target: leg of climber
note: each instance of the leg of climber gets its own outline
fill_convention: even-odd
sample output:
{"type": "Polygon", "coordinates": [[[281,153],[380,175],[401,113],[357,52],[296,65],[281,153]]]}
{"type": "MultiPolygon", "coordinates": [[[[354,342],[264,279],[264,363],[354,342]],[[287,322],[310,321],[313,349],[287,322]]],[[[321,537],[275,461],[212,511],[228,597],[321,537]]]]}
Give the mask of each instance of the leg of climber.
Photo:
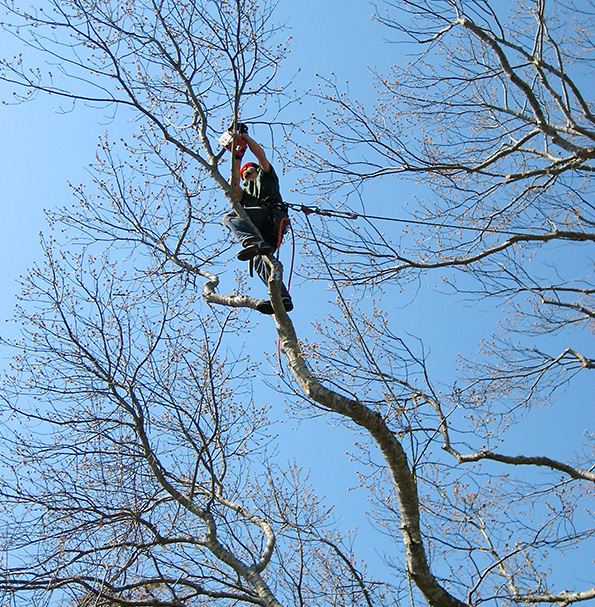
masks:
{"type": "MultiPolygon", "coordinates": [[[[245,220],[239,217],[234,213],[229,213],[223,219],[223,224],[231,230],[236,240],[242,244],[242,249],[237,254],[237,258],[241,261],[246,261],[258,255],[266,255],[271,252],[271,248],[263,239],[245,220]]],[[[250,207],[245,209],[254,225],[260,230],[267,220],[267,210],[261,207],[250,207]]]]}
{"type": "MultiPolygon", "coordinates": [[[[254,257],[254,269],[263,282],[267,287],[270,276],[270,268],[268,264],[261,255],[254,257]]],[[[293,308],[292,300],[287,289],[283,283],[281,283],[281,294],[284,307],[287,312],[291,311],[293,308]]],[[[258,311],[264,314],[274,314],[272,303],[268,300],[263,300],[257,307],[258,311]]]]}
{"type": "MultiPolygon", "coordinates": [[[[283,236],[283,232],[286,228],[287,214],[284,208],[280,206],[269,207],[267,221],[260,229],[265,241],[271,248],[273,255],[279,247],[283,236]]],[[[269,266],[261,256],[254,257],[254,268],[263,282],[268,286],[268,281],[270,277],[270,271],[269,266]]],[[[294,308],[292,300],[286,287],[282,282],[281,287],[282,300],[287,313],[294,308]]],[[[264,314],[274,314],[271,301],[264,300],[257,306],[257,310],[264,314]]]]}

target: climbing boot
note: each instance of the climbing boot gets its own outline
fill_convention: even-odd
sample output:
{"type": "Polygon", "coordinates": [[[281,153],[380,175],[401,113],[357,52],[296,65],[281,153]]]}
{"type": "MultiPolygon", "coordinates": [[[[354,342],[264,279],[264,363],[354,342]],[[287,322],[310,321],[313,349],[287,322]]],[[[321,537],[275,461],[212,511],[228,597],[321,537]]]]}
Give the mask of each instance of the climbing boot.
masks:
{"type": "MultiPolygon", "coordinates": [[[[274,314],[272,303],[268,300],[263,300],[257,304],[256,308],[260,313],[270,315],[274,314]]],[[[292,311],[294,307],[291,298],[283,298],[282,301],[286,312],[292,311]]]]}
{"type": "Polygon", "coordinates": [[[252,259],[258,255],[268,255],[271,251],[271,247],[261,240],[260,242],[254,241],[244,241],[242,244],[243,248],[238,252],[236,256],[238,260],[243,261],[247,261],[252,259]]]}

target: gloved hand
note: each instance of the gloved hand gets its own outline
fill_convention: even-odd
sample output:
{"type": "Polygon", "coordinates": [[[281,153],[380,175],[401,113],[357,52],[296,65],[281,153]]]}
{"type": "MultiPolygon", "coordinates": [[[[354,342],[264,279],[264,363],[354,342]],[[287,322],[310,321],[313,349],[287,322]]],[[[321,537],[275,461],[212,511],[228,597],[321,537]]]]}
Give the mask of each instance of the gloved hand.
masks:
{"type": "MultiPolygon", "coordinates": [[[[241,159],[245,152],[247,147],[247,143],[241,135],[236,136],[236,145],[234,153],[237,160],[241,159]]],[[[229,145],[230,149],[232,144],[229,145]]]]}
{"type": "MultiPolygon", "coordinates": [[[[237,135],[235,139],[235,143],[236,143],[234,152],[236,159],[241,159],[243,156],[247,147],[247,143],[241,135],[237,135]]],[[[234,138],[233,130],[229,130],[223,133],[219,139],[220,144],[224,147],[230,151],[232,151],[232,149],[234,138]]]]}
{"type": "MultiPolygon", "coordinates": [[[[243,135],[248,133],[248,128],[247,124],[243,123],[237,123],[237,132],[239,135],[243,135]]],[[[234,128],[233,122],[229,127],[228,130],[232,132],[233,132],[234,128]]]]}

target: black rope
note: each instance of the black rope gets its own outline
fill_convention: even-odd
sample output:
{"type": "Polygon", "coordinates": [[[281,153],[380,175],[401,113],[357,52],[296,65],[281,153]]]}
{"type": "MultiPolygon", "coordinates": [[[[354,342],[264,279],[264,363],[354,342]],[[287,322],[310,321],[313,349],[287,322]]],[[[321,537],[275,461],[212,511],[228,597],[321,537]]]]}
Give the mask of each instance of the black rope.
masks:
{"type": "Polygon", "coordinates": [[[420,220],[399,218],[373,215],[357,213],[349,211],[340,211],[307,206],[303,204],[295,204],[285,203],[291,209],[303,212],[306,216],[313,214],[328,217],[334,217],[354,220],[359,219],[387,221],[406,224],[410,224],[441,228],[458,229],[480,232],[487,232],[512,236],[520,235],[518,231],[504,230],[490,228],[470,227],[466,226],[420,220]]]}

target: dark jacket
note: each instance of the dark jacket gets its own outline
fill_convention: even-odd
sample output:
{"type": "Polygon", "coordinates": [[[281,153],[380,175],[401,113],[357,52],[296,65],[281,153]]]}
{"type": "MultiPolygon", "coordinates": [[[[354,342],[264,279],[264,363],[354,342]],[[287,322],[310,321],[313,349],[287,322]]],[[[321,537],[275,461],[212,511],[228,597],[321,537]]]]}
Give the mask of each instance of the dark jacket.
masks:
{"type": "Polygon", "coordinates": [[[282,202],[278,178],[272,166],[270,166],[270,171],[266,172],[259,168],[257,177],[254,181],[244,182],[244,192],[242,196],[241,203],[243,207],[266,206],[279,206],[282,202]]]}

